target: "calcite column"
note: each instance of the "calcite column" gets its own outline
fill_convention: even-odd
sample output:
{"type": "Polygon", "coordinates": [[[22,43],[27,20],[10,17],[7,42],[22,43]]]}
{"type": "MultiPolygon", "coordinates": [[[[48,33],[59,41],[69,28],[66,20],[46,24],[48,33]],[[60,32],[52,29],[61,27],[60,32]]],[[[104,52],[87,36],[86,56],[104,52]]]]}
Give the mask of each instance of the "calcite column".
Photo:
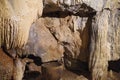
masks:
{"type": "Polygon", "coordinates": [[[92,73],[91,76],[92,80],[108,80],[106,79],[107,77],[107,72],[108,64],[108,60],[109,56],[108,55],[110,51],[108,47],[108,43],[107,38],[108,28],[109,24],[108,24],[110,12],[109,10],[104,10],[100,12],[97,12],[97,13],[93,20],[92,27],[91,39],[90,48],[90,58],[89,67],[92,73]]]}

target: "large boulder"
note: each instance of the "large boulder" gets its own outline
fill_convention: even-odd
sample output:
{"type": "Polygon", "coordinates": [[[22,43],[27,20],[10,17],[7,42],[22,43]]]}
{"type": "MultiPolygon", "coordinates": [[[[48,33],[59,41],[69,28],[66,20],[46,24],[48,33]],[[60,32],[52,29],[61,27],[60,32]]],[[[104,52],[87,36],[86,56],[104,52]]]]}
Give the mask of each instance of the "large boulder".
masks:
{"type": "Polygon", "coordinates": [[[42,18],[41,18],[34,24],[33,24],[30,30],[30,32],[28,42],[26,46],[25,47],[25,53],[31,54],[33,55],[41,58],[42,62],[47,62],[51,61],[60,60],[63,56],[63,54],[64,50],[62,45],[58,43],[57,42],[57,41],[47,28],[45,24],[45,20],[42,18]]]}
{"type": "Polygon", "coordinates": [[[68,16],[68,14],[62,15],[63,14],[58,14],[54,16],[59,16],[58,18],[52,17],[44,17],[39,19],[31,28],[28,42],[25,48],[26,53],[32,54],[41,58],[42,62],[46,62],[50,61],[59,60],[64,56],[65,61],[65,65],[68,67],[71,67],[75,69],[79,69],[77,68],[75,68],[77,63],[77,62],[81,61],[86,62],[89,60],[89,39],[90,41],[89,36],[89,29],[91,25],[91,19],[87,17],[82,18],[79,16],[73,16],[75,15],[68,16]],[[63,19],[62,16],[65,16],[63,19]]]}

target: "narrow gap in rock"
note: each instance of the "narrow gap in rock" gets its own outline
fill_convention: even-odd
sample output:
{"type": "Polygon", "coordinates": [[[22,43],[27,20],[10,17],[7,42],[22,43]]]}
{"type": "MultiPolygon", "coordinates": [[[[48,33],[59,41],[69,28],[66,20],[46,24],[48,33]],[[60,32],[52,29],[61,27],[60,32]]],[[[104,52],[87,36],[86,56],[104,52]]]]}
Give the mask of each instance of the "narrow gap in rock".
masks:
{"type": "Polygon", "coordinates": [[[112,70],[119,73],[120,71],[120,58],[119,60],[113,61],[109,61],[109,65],[108,70],[112,70]]]}
{"type": "Polygon", "coordinates": [[[29,59],[33,59],[33,63],[27,63],[25,70],[24,77],[23,79],[28,80],[33,80],[39,77],[40,79],[41,75],[41,65],[42,63],[41,58],[37,57],[33,55],[29,55],[28,57],[29,59]]]}

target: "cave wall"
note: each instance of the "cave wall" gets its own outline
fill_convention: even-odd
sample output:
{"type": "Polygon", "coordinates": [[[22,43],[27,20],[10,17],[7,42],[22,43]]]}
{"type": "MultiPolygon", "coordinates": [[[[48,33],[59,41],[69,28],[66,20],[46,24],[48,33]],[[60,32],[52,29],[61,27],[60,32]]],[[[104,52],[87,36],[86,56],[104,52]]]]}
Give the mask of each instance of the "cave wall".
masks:
{"type": "MultiPolygon", "coordinates": [[[[34,51],[35,51],[34,55],[42,56],[41,57],[43,61],[43,62],[55,60],[58,60],[64,56],[65,58],[66,65],[72,66],[72,62],[76,62],[80,60],[80,61],[87,62],[89,63],[89,59],[91,62],[93,58],[94,51],[98,51],[97,54],[106,52],[105,53],[107,60],[118,60],[119,58],[119,1],[117,0],[113,1],[109,0],[104,1],[104,0],[97,1],[91,0],[82,0],[84,1],[78,0],[72,0],[74,1],[68,0],[63,1],[61,0],[44,0],[44,5],[43,14],[41,18],[34,24],[34,27],[38,26],[38,24],[40,24],[39,27],[41,28],[40,32],[37,32],[37,35],[41,35],[38,37],[43,37],[39,39],[34,37],[35,41],[37,39],[41,42],[39,45],[40,48],[33,50],[34,51]],[[49,47],[52,45],[57,46],[57,49],[51,50],[49,47]],[[99,49],[97,50],[96,49],[97,46],[103,46],[103,49],[100,48],[103,52],[99,52],[99,49]],[[50,57],[42,57],[45,55],[50,57]],[[98,42],[99,40],[101,41],[99,42],[98,42]],[[102,39],[103,42],[101,42],[102,39]],[[45,48],[47,47],[48,45],[48,48],[45,48]],[[44,59],[46,58],[47,60],[44,59]],[[45,40],[45,44],[44,42],[45,40]]],[[[30,36],[28,42],[31,40],[32,44],[37,48],[35,43],[30,38],[33,36],[30,36]]],[[[29,49],[27,49],[28,51],[29,53],[29,49]]],[[[26,47],[30,48],[29,46],[26,47]]],[[[32,34],[32,32],[29,33],[32,34]]]]}
{"type": "MultiPolygon", "coordinates": [[[[85,62],[89,64],[89,70],[91,73],[91,79],[94,80],[100,79],[101,80],[106,80],[107,73],[108,67],[108,61],[114,60],[118,60],[120,58],[119,49],[119,22],[119,0],[113,0],[115,1],[109,0],[99,0],[101,1],[93,0],[66,0],[54,0],[56,1],[50,0],[44,0],[44,4],[43,15],[39,20],[40,21],[42,26],[40,26],[42,29],[43,25],[52,37],[51,38],[55,40],[54,43],[57,43],[57,46],[61,46],[63,48],[57,50],[62,51],[60,52],[54,53],[56,54],[55,56],[53,51],[52,49],[52,53],[48,52],[50,48],[46,50],[46,44],[45,46],[40,48],[46,51],[46,55],[44,51],[40,56],[43,62],[47,57],[47,61],[50,61],[59,60],[64,57],[64,61],[65,65],[68,69],[74,70],[78,70],[85,69],[81,67],[80,62],[85,62]],[[41,56],[45,54],[46,57],[41,56]],[[50,55],[48,59],[47,55],[50,55]]],[[[42,35],[46,36],[47,35],[42,33],[42,35]]],[[[50,40],[49,38],[46,42],[50,40]]],[[[50,42],[47,46],[51,44],[50,42]]],[[[41,53],[36,53],[37,55],[41,53]]],[[[41,40],[43,39],[45,41],[43,37],[41,40]]]]}
{"type": "MultiPolygon", "coordinates": [[[[119,24],[120,18],[120,1],[118,0],[67,0],[43,0],[43,13],[41,17],[33,23],[31,27],[30,27],[28,40],[26,45],[22,48],[20,53],[23,53],[21,58],[27,57],[27,56],[31,55],[35,57],[39,57],[41,59],[40,63],[44,63],[54,61],[59,61],[63,60],[64,64],[67,69],[75,70],[88,69],[88,67],[91,74],[91,79],[94,80],[106,80],[108,68],[108,61],[112,61],[120,59],[120,41],[119,43],[120,37],[120,22],[119,24]],[[86,63],[84,67],[84,62],[86,63]]],[[[13,65],[12,61],[11,59],[11,65],[13,65]]]]}

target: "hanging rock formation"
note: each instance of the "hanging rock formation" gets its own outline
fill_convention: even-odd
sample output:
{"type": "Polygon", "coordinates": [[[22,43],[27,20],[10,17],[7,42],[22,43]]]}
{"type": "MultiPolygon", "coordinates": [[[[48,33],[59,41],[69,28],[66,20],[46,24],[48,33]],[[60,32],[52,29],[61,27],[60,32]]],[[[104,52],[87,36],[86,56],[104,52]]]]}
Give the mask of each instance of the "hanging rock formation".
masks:
{"type": "MultiPolygon", "coordinates": [[[[35,22],[39,15],[40,17],[42,14],[43,5],[42,0],[33,0],[35,1],[29,0],[0,0],[0,48],[3,48],[8,55],[13,58],[14,58],[15,64],[13,66],[15,67],[13,73],[14,71],[15,76],[13,76],[14,80],[21,80],[23,76],[24,71],[21,71],[23,70],[18,68],[23,68],[23,65],[25,68],[25,65],[20,64],[21,63],[22,63],[20,58],[22,57],[22,52],[20,51],[24,46],[26,43],[28,39],[29,33],[30,28],[33,22],[35,22]],[[19,66],[18,66],[19,64],[21,65],[19,66]],[[17,56],[17,60],[16,58],[17,56]]],[[[9,75],[9,73],[5,73],[8,75],[9,75]]],[[[6,62],[7,60],[5,56],[6,62]]],[[[1,75],[3,75],[2,73],[1,75]]]]}
{"type": "MultiPolygon", "coordinates": [[[[9,8],[2,6],[0,11],[4,10],[3,12],[7,14],[6,10],[9,9],[10,13],[7,16],[2,13],[1,12],[2,15],[0,15],[1,19],[0,19],[2,23],[0,23],[0,32],[1,36],[0,41],[1,46],[3,46],[7,49],[10,49],[16,47],[20,47],[21,49],[20,51],[16,50],[21,54],[22,53],[20,60],[21,62],[24,57],[31,58],[28,56],[31,56],[34,61],[34,66],[39,67],[43,64],[55,61],[64,63],[65,67],[70,70],[74,70],[82,72],[83,71],[90,71],[90,79],[93,80],[107,80],[109,73],[108,75],[108,70],[109,66],[108,62],[111,61],[119,60],[120,58],[120,27],[120,1],[118,0],[44,0],[40,3],[36,4],[37,0],[34,1],[30,0],[30,4],[27,0],[23,1],[19,0],[17,1],[11,0],[11,2],[7,2],[7,3],[1,0],[0,5],[9,5],[9,8]],[[37,21],[36,19],[38,8],[42,11],[39,13],[43,15],[37,21]],[[38,61],[39,65],[35,62],[36,58],[37,58],[41,59],[38,61]],[[5,16],[5,18],[10,18],[4,20],[3,15],[5,16]],[[8,20],[9,25],[3,23],[7,23],[8,20]],[[43,4],[43,8],[41,4],[42,2],[43,4]],[[7,25],[8,29],[5,29],[7,25]],[[17,3],[15,5],[10,5],[13,4],[17,3]],[[20,4],[16,5],[18,2],[20,4]],[[27,14],[30,12],[32,14],[27,14]],[[22,8],[21,4],[23,4],[22,8]],[[35,23],[31,23],[35,21],[35,23]],[[43,14],[42,12],[43,9],[43,14]],[[9,24],[12,23],[14,24],[9,24]]],[[[8,53],[10,52],[14,52],[14,50],[10,51],[8,51],[8,53]]],[[[28,67],[30,66],[27,63],[28,67]]],[[[112,72],[109,74],[112,75],[112,72]]]]}

